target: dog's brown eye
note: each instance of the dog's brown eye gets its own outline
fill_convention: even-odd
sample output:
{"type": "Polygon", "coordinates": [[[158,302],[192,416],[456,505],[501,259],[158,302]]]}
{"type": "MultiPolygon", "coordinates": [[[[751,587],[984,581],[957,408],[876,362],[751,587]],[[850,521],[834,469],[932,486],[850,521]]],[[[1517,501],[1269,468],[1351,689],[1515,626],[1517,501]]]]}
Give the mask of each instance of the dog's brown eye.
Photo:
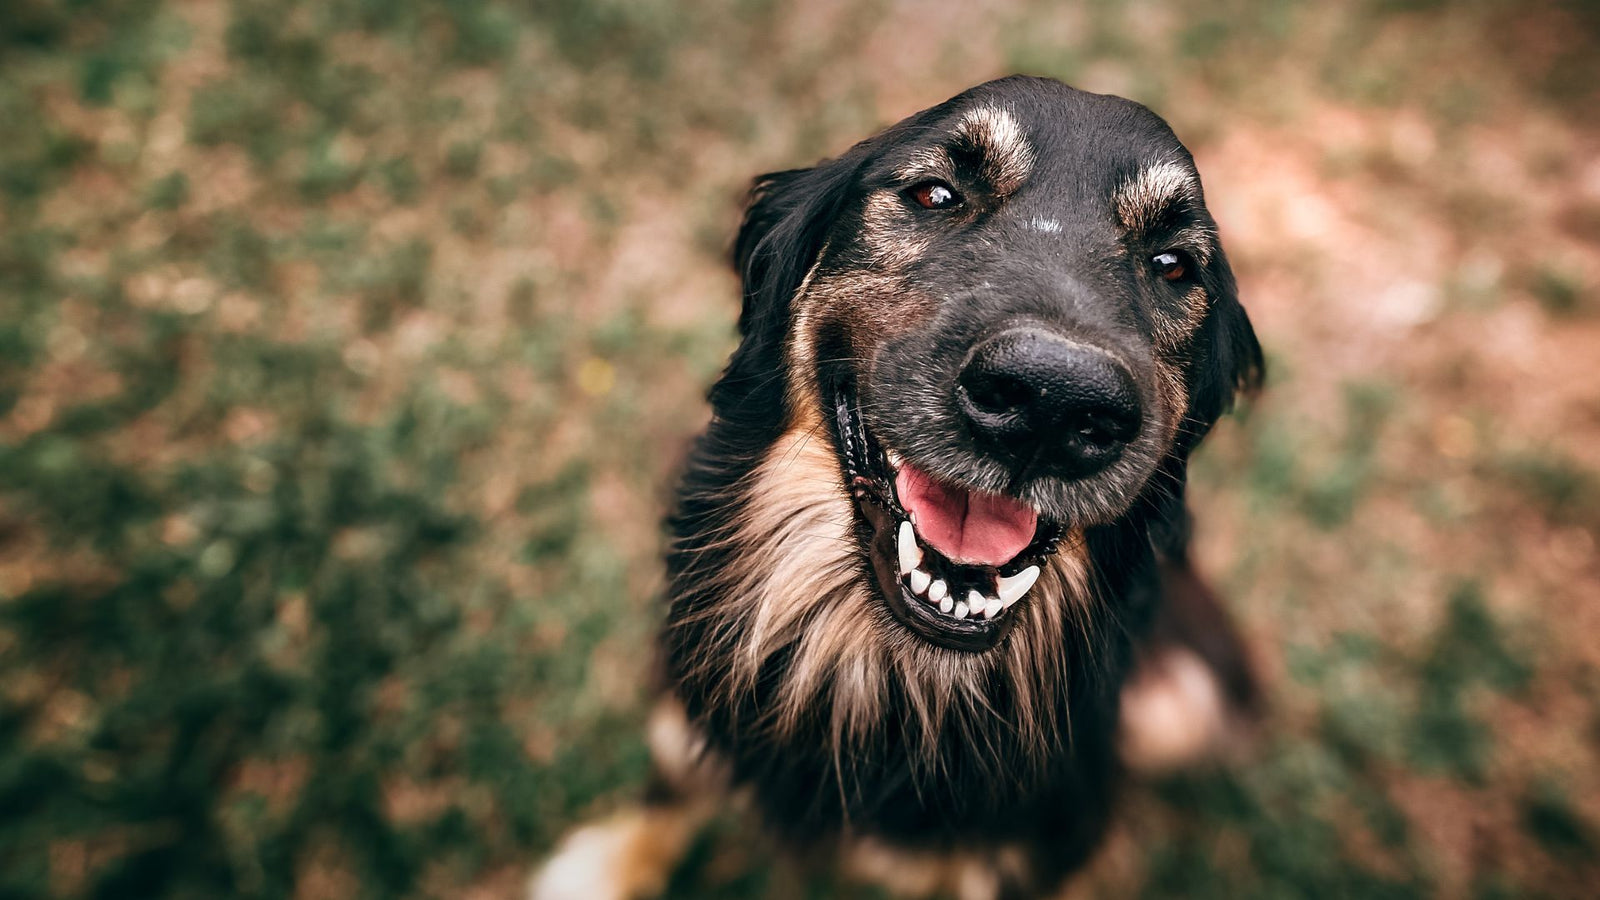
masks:
{"type": "Polygon", "coordinates": [[[957,206],[961,203],[961,197],[947,184],[941,181],[933,180],[918,184],[909,189],[908,194],[917,204],[926,209],[945,209],[957,206]]]}
{"type": "Polygon", "coordinates": [[[1166,251],[1152,257],[1152,263],[1158,275],[1168,282],[1178,282],[1187,278],[1190,273],[1190,268],[1187,256],[1180,251],[1166,251]]]}

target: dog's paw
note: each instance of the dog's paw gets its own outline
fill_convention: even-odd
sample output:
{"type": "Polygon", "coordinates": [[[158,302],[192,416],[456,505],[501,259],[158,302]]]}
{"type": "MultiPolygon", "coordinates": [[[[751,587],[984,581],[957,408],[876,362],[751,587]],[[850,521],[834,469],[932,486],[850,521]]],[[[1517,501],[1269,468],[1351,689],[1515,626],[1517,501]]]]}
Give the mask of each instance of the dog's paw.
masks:
{"type": "Polygon", "coordinates": [[[1149,653],[1140,663],[1133,677],[1124,685],[1121,695],[1120,755],[1129,770],[1146,774],[1159,774],[1196,763],[1218,749],[1228,729],[1228,711],[1221,684],[1215,672],[1193,651],[1181,646],[1167,646],[1149,653]]]}
{"type": "Polygon", "coordinates": [[[871,838],[860,838],[846,844],[840,861],[846,874],[854,880],[879,887],[897,900],[928,900],[933,897],[952,896],[960,900],[997,900],[1001,895],[1000,873],[993,858],[972,853],[931,852],[898,848],[871,838]]]}
{"type": "Polygon", "coordinates": [[[660,894],[693,834],[693,826],[681,811],[670,809],[634,809],[581,828],[569,834],[530,882],[528,900],[638,900],[660,894]]]}

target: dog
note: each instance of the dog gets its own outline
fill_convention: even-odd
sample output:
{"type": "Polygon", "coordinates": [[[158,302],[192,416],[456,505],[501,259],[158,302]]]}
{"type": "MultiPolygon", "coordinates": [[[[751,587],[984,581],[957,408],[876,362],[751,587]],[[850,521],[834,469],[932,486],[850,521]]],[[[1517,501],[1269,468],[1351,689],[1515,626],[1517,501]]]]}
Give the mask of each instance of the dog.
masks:
{"type": "Polygon", "coordinates": [[[1020,75],[980,85],[892,126],[827,162],[757,178],[733,252],[742,285],[741,341],[709,395],[713,417],[691,452],[670,522],[668,605],[660,644],[666,689],[648,727],[657,775],[645,805],[573,834],[533,882],[535,899],[645,896],[661,889],[713,796],[740,795],[782,845],[826,854],[909,895],[949,890],[966,899],[1046,896],[1086,863],[1107,828],[1125,774],[1179,762],[1213,743],[1226,718],[1253,709],[1259,697],[1242,642],[1188,560],[1187,459],[1239,393],[1261,383],[1264,362],[1189,153],[1162,119],[1138,103],[1020,75]]]}

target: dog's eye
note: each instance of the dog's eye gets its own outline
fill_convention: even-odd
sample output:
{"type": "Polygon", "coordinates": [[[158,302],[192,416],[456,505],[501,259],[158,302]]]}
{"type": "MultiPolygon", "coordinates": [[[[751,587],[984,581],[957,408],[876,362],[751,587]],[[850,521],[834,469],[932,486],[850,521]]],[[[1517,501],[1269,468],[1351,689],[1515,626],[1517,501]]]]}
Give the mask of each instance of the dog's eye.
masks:
{"type": "Polygon", "coordinates": [[[1192,265],[1187,254],[1179,250],[1168,250],[1154,256],[1151,261],[1156,273],[1163,279],[1169,282],[1180,282],[1185,280],[1192,274],[1192,265]]]}
{"type": "Polygon", "coordinates": [[[962,199],[949,184],[937,180],[931,180],[915,185],[906,192],[920,207],[932,210],[952,208],[961,205],[962,199]]]}

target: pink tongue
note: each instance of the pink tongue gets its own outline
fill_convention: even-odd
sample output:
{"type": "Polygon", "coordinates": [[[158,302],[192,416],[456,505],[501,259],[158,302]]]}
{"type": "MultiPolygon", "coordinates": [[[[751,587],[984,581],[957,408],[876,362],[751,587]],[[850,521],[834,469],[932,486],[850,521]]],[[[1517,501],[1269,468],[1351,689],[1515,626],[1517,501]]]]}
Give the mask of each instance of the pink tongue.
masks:
{"type": "Polygon", "coordinates": [[[907,511],[915,515],[915,528],[921,538],[951,560],[967,564],[998,566],[1012,559],[1029,545],[1035,534],[1038,514],[1023,503],[1005,496],[973,492],[961,487],[935,481],[924,472],[906,463],[896,476],[896,489],[900,501],[907,511]]]}

